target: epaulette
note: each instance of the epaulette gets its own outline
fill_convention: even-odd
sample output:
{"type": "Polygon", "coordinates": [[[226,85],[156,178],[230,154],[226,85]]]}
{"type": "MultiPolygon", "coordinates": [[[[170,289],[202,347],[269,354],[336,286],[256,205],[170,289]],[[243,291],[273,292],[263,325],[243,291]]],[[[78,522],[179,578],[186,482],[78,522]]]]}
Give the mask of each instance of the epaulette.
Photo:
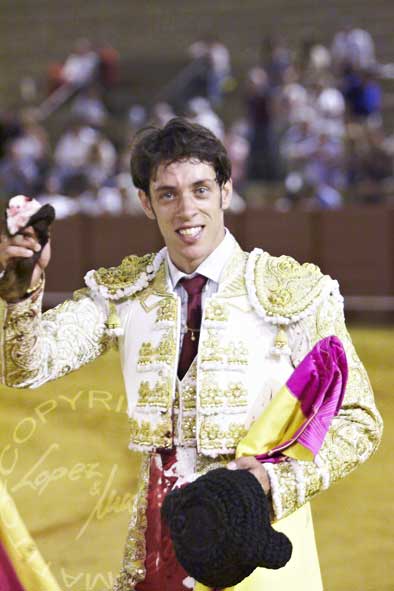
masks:
{"type": "Polygon", "coordinates": [[[159,253],[147,254],[143,256],[130,255],[124,258],[119,266],[99,269],[90,271],[85,275],[85,282],[87,286],[92,292],[100,295],[109,300],[121,300],[132,296],[149,285],[149,283],[154,277],[165,255],[164,248],[159,253]]]}
{"type": "Polygon", "coordinates": [[[266,252],[256,248],[250,255],[246,271],[246,281],[250,301],[258,314],[270,323],[280,325],[287,325],[298,321],[312,313],[319,303],[334,289],[339,285],[327,275],[322,274],[318,266],[310,263],[300,264],[294,259],[288,256],[275,257],[266,252]]]}

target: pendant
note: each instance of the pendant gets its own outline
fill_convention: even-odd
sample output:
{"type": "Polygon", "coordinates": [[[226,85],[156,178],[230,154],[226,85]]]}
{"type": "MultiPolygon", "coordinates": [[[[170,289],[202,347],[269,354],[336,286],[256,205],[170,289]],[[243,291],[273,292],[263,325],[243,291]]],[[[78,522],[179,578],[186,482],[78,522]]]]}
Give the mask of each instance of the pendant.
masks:
{"type": "Polygon", "coordinates": [[[191,330],[191,341],[195,341],[196,339],[195,335],[193,330],[191,330]]]}

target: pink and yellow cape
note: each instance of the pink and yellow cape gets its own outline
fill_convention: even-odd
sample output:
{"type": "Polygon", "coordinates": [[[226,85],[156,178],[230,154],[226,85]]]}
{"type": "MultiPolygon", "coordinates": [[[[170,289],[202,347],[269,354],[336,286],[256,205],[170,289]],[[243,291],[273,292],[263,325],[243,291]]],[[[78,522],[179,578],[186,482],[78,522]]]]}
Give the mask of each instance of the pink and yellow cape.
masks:
{"type": "MultiPolygon", "coordinates": [[[[236,457],[254,456],[262,463],[278,463],[291,459],[313,461],[321,447],[332,420],[338,413],[342,405],[348,374],[346,355],[340,340],[333,335],[318,342],[294,371],[284,386],[280,389],[260,416],[252,425],[247,434],[237,446],[236,457]]],[[[260,589],[273,589],[279,591],[304,589],[303,581],[308,580],[308,588],[320,591],[322,586],[309,503],[308,503],[291,515],[273,524],[276,529],[285,533],[293,543],[293,555],[288,565],[278,571],[274,571],[258,568],[246,579],[234,587],[222,591],[260,591],[260,589]]],[[[198,582],[195,587],[195,591],[210,591],[198,582]]]]}

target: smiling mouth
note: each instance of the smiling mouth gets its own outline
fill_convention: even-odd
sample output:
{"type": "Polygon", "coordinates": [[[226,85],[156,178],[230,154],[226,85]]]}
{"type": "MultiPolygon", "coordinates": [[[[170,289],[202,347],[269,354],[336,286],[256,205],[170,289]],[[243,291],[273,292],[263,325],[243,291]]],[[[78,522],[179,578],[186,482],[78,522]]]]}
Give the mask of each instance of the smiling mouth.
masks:
{"type": "Polygon", "coordinates": [[[182,237],[190,238],[194,238],[198,236],[201,232],[203,228],[203,226],[199,225],[197,226],[182,228],[181,228],[175,231],[182,237]]]}

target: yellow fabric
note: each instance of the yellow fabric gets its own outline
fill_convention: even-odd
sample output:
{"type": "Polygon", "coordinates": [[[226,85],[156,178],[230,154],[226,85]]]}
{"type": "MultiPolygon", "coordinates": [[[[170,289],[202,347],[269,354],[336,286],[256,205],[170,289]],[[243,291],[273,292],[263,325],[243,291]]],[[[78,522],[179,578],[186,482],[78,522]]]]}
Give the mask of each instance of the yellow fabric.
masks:
{"type": "MultiPolygon", "coordinates": [[[[275,589],[275,591],[319,591],[323,589],[314,533],[310,504],[307,503],[289,516],[273,524],[275,529],[286,534],[293,544],[293,551],[291,559],[286,566],[278,570],[258,568],[248,577],[237,585],[224,591],[260,591],[264,589],[275,589]]],[[[302,412],[299,402],[291,393],[284,385],[251,427],[246,435],[237,446],[236,457],[259,455],[290,440],[296,431],[304,424],[306,419],[302,412]]],[[[283,453],[297,459],[308,460],[313,460],[312,453],[296,442],[286,449],[283,453]]],[[[209,587],[197,583],[194,591],[210,591],[209,587]]]]}
{"type": "MultiPolygon", "coordinates": [[[[305,423],[306,419],[303,413],[299,402],[286,386],[283,386],[273,398],[259,417],[252,425],[247,434],[240,442],[237,447],[236,457],[249,456],[265,453],[274,448],[292,439],[296,431],[305,423]]],[[[294,443],[283,451],[284,454],[295,459],[313,461],[313,454],[307,449],[297,443],[294,443]]]]}
{"type": "MultiPolygon", "coordinates": [[[[322,591],[323,587],[314,533],[310,504],[308,503],[290,515],[272,525],[275,529],[286,534],[293,544],[293,556],[286,566],[278,570],[258,568],[246,579],[234,587],[228,588],[223,591],[261,591],[265,590],[286,591],[322,591]]],[[[209,587],[197,583],[193,591],[210,591],[209,587]]]]}
{"type": "Polygon", "coordinates": [[[48,566],[44,561],[36,545],[27,530],[12,499],[8,493],[5,485],[0,479],[0,539],[10,559],[19,579],[26,591],[60,591],[60,588],[52,575],[48,566]]]}

